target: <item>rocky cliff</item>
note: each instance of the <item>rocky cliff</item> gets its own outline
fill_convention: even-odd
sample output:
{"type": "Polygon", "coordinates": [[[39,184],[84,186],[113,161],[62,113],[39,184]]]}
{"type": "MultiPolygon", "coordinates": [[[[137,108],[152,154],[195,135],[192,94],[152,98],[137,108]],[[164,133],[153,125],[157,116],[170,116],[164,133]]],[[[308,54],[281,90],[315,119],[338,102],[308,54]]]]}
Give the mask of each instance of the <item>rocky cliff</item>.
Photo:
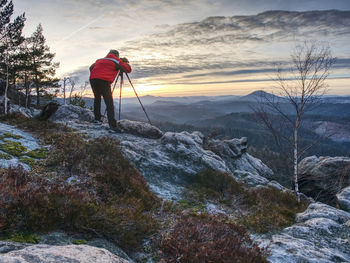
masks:
{"type": "MultiPolygon", "coordinates": [[[[207,138],[198,132],[188,133],[163,132],[157,128],[148,124],[126,120],[119,121],[122,132],[116,133],[109,130],[107,126],[93,123],[93,117],[90,111],[70,105],[71,106],[61,106],[51,118],[52,121],[66,125],[85,135],[88,140],[105,136],[115,138],[120,141],[121,150],[123,154],[141,173],[151,188],[160,198],[177,201],[184,198],[184,190],[189,181],[199,172],[206,169],[215,170],[226,173],[237,181],[242,183],[250,189],[256,189],[272,187],[281,191],[291,192],[277,183],[266,179],[272,175],[272,171],[263,163],[246,152],[247,146],[247,138],[224,140],[218,140],[207,138]]],[[[350,213],[325,204],[312,202],[304,212],[297,214],[295,224],[281,230],[265,234],[251,234],[252,238],[262,247],[268,246],[269,253],[268,262],[350,262],[350,213]]],[[[7,241],[0,243],[0,262],[38,262],[49,259],[53,262],[108,262],[132,262],[128,258],[116,256],[113,249],[108,251],[90,244],[81,246],[73,246],[67,243],[56,246],[49,242],[43,244],[27,246],[7,241]]],[[[1,124],[0,129],[3,140],[7,140],[4,136],[7,131],[16,136],[8,136],[10,141],[26,143],[28,150],[34,150],[40,148],[35,138],[31,135],[9,125],[1,124]]],[[[350,202],[349,187],[344,187],[342,191],[336,194],[337,202],[344,210],[348,210],[350,202]]],[[[213,214],[227,215],[228,211],[220,210],[217,206],[209,204],[206,210],[213,214]]],[[[306,161],[302,171],[317,171],[316,162],[306,161]]],[[[22,161],[13,155],[10,160],[1,160],[2,167],[7,167],[10,162],[17,164],[22,161]]],[[[148,257],[148,262],[157,262],[148,257]]]]}
{"type": "Polygon", "coordinates": [[[152,190],[162,197],[170,199],[180,199],[183,187],[191,178],[195,174],[204,169],[210,169],[217,170],[228,173],[236,179],[250,186],[265,185],[269,184],[278,185],[276,182],[271,183],[264,176],[272,175],[273,171],[260,161],[247,153],[247,142],[246,138],[219,141],[206,138],[199,132],[190,133],[186,132],[177,133],[171,132],[164,133],[157,128],[146,123],[142,123],[128,120],[122,120],[118,122],[123,132],[119,133],[111,132],[108,128],[107,124],[92,124],[93,116],[91,112],[75,106],[69,105],[60,107],[56,113],[51,117],[51,120],[64,124],[85,134],[92,138],[96,138],[104,136],[109,136],[119,140],[122,147],[122,151],[127,159],[131,161],[142,174],[149,184],[152,190]]]}

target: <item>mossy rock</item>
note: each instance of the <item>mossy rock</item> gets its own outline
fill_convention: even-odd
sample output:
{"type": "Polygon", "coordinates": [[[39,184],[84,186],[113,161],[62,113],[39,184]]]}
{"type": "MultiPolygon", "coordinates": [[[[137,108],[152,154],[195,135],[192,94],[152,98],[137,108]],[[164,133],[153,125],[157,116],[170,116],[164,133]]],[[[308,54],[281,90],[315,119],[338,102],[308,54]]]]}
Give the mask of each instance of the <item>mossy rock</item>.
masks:
{"type": "Polygon", "coordinates": [[[24,138],[20,135],[18,135],[6,132],[6,134],[5,132],[1,138],[3,138],[1,139],[8,138],[19,139],[24,138]]]}
{"type": "Polygon", "coordinates": [[[19,157],[20,156],[24,154],[27,150],[27,148],[21,144],[21,143],[8,140],[4,140],[4,143],[1,143],[0,146],[0,150],[1,150],[13,156],[19,157]]]}
{"type": "Polygon", "coordinates": [[[26,153],[27,156],[37,159],[42,159],[47,158],[47,151],[44,149],[39,148],[34,150],[33,150],[26,153]]]}
{"type": "Polygon", "coordinates": [[[28,157],[24,157],[20,159],[20,162],[24,163],[32,167],[36,164],[36,163],[35,159],[28,157]]]}
{"type": "Polygon", "coordinates": [[[7,160],[9,160],[13,158],[12,156],[6,153],[0,153],[0,159],[7,160]]]}
{"type": "Polygon", "coordinates": [[[77,240],[73,240],[72,244],[76,245],[80,245],[87,244],[87,241],[83,239],[75,239],[77,240]]]}
{"type": "Polygon", "coordinates": [[[40,241],[40,237],[38,235],[29,233],[15,233],[11,235],[9,239],[10,240],[15,242],[24,243],[38,244],[40,241]]]}

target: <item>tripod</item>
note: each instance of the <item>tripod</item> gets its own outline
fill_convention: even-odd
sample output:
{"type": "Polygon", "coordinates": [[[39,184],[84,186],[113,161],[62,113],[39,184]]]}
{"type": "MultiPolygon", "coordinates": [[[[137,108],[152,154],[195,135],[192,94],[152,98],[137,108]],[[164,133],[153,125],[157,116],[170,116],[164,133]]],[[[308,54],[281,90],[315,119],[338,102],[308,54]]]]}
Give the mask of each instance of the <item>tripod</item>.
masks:
{"type": "MultiPolygon", "coordinates": [[[[114,83],[112,91],[112,96],[113,94],[117,83],[120,76],[120,85],[119,104],[119,121],[121,118],[121,111],[122,93],[122,88],[124,84],[124,77],[123,73],[125,73],[130,84],[133,89],[136,96],[147,118],[147,119],[151,126],[152,125],[151,121],[142,103],[130,78],[128,74],[129,73],[124,72],[120,70],[117,75],[114,83]]],[[[105,116],[106,114],[106,109],[104,115],[105,116]]]]}

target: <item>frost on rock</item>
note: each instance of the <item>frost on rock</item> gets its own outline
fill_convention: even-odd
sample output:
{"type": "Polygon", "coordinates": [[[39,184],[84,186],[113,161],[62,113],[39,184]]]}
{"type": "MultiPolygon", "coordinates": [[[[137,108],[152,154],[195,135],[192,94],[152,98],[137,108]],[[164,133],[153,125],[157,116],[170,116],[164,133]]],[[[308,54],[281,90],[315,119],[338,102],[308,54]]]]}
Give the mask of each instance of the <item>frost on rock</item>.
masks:
{"type": "Polygon", "coordinates": [[[119,120],[118,123],[123,132],[132,134],[137,135],[143,137],[157,139],[163,136],[163,132],[159,129],[158,128],[147,123],[131,121],[129,120],[119,120]]]}
{"type": "MultiPolygon", "coordinates": [[[[41,148],[37,141],[33,136],[14,127],[6,124],[0,123],[0,144],[3,145],[13,142],[25,148],[27,152],[41,148]]],[[[16,167],[19,163],[23,166],[26,171],[30,170],[30,166],[21,162],[20,159],[21,156],[17,156],[0,149],[0,168],[8,168],[11,166],[16,167]]],[[[24,156],[26,154],[23,152],[24,156]]]]}
{"type": "MultiPolygon", "coordinates": [[[[227,141],[228,145],[222,144],[222,148],[232,149],[236,149],[234,155],[228,150],[219,151],[213,152],[205,141],[204,135],[197,131],[192,133],[186,132],[166,132],[159,139],[155,139],[153,135],[158,129],[142,122],[123,121],[124,127],[128,124],[128,130],[121,133],[111,132],[106,125],[95,124],[79,121],[68,120],[64,123],[93,138],[98,138],[104,136],[114,137],[119,140],[123,154],[129,161],[131,161],[142,174],[148,183],[151,189],[160,196],[169,199],[180,199],[184,188],[194,175],[204,169],[213,169],[230,174],[238,180],[244,182],[250,186],[261,185],[265,185],[270,182],[261,175],[268,174],[272,174],[271,170],[259,160],[251,156],[245,152],[246,142],[244,139],[239,139],[227,141]],[[139,132],[142,126],[147,127],[139,132]],[[148,135],[146,131],[149,131],[151,135],[148,135]]],[[[212,145],[215,143],[208,141],[212,145]]]]}
{"type": "Polygon", "coordinates": [[[71,105],[65,106],[61,106],[51,118],[52,120],[63,123],[87,135],[92,138],[97,138],[105,136],[113,137],[119,140],[123,154],[127,159],[133,163],[142,174],[148,183],[151,189],[160,196],[169,199],[179,199],[183,189],[190,180],[192,176],[204,169],[211,169],[231,174],[236,179],[245,183],[250,186],[265,185],[270,182],[264,177],[274,174],[268,167],[259,160],[246,153],[247,145],[247,138],[224,140],[214,140],[205,138],[200,132],[163,132],[156,127],[147,123],[127,120],[117,121],[122,131],[118,133],[109,130],[107,124],[96,124],[88,121],[93,120],[93,116],[90,110],[71,105]]]}
{"type": "Polygon", "coordinates": [[[340,210],[322,203],[311,203],[307,210],[297,215],[296,220],[297,223],[285,229],[279,234],[272,236],[272,240],[269,245],[270,255],[268,260],[273,263],[285,262],[289,263],[308,262],[322,262],[326,263],[337,262],[350,262],[350,229],[347,223],[350,219],[350,213],[340,210]]]}
{"type": "Polygon", "coordinates": [[[345,210],[346,211],[350,212],[350,186],[349,186],[345,188],[342,191],[336,195],[337,197],[337,201],[341,209],[345,210]]]}
{"type": "MultiPolygon", "coordinates": [[[[22,263],[45,262],[55,262],[94,263],[98,262],[121,263],[128,263],[129,261],[121,258],[102,248],[98,248],[86,245],[69,245],[63,246],[43,245],[33,245],[22,248],[20,246],[16,249],[6,253],[0,255],[0,262],[5,263],[22,263]]],[[[0,249],[3,245],[8,246],[11,242],[0,242],[0,249]]]]}

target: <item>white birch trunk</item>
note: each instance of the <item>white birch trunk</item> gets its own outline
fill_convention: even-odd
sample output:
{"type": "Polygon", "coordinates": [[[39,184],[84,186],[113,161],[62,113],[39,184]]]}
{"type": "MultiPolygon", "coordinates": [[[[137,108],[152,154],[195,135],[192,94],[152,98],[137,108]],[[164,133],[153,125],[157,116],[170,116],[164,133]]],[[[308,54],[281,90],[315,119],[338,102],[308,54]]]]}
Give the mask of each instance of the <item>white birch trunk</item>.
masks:
{"type": "Polygon", "coordinates": [[[294,131],[294,144],[293,148],[294,152],[294,173],[295,187],[295,191],[297,195],[298,202],[300,202],[299,188],[298,183],[298,128],[298,124],[297,124],[294,131]]]}
{"type": "Polygon", "coordinates": [[[8,61],[6,64],[6,85],[4,97],[4,113],[7,114],[8,112],[8,100],[7,96],[9,85],[9,74],[8,61]]]}

